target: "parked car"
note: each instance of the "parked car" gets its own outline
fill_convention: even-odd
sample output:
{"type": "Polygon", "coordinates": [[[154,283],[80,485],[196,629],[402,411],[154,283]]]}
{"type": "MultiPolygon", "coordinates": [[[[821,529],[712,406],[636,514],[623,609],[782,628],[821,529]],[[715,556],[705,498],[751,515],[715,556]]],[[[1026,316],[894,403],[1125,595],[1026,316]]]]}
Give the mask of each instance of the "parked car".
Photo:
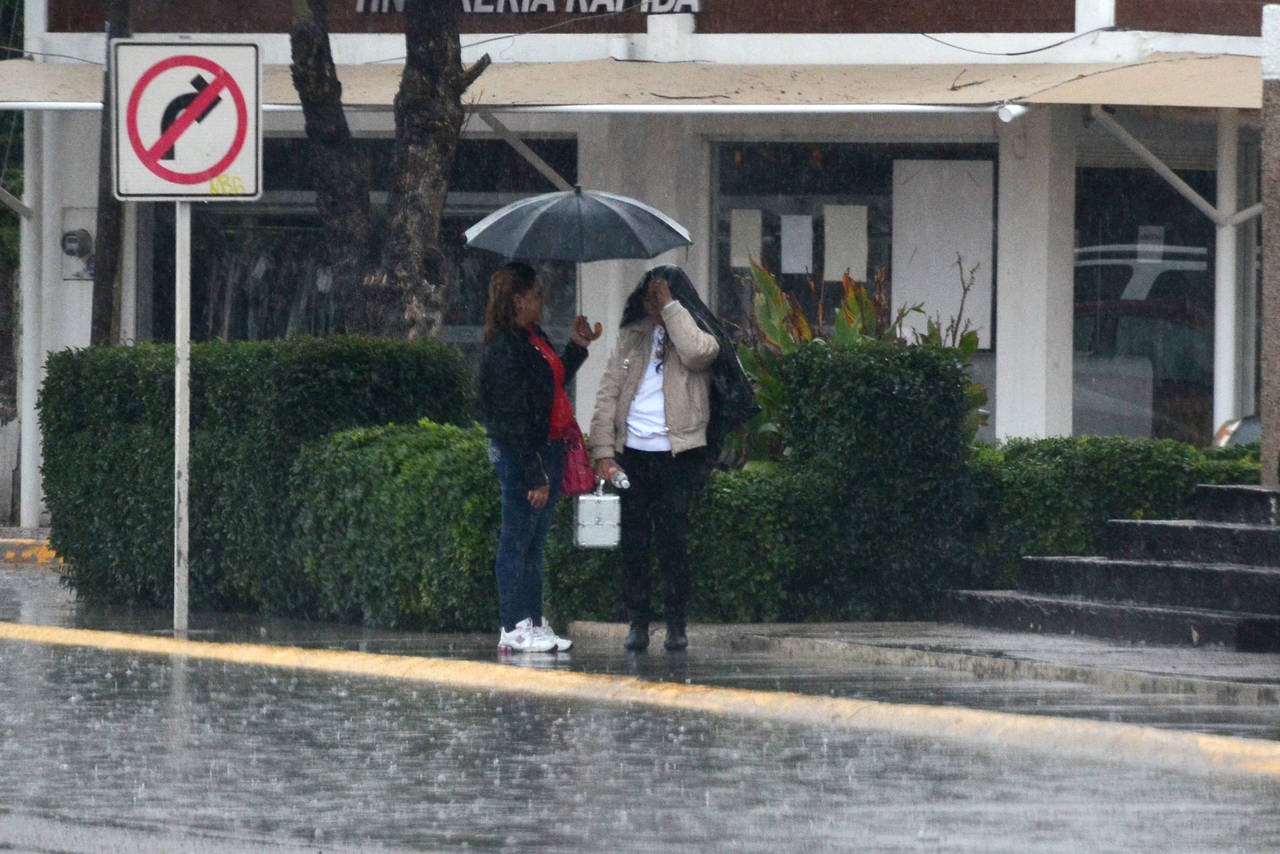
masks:
{"type": "Polygon", "coordinates": [[[1262,428],[1260,415],[1254,414],[1224,422],[1217,430],[1211,444],[1215,447],[1223,447],[1259,443],[1261,439],[1262,428]]]}
{"type": "Polygon", "coordinates": [[[1132,244],[1082,246],[1075,251],[1074,302],[1074,346],[1077,368],[1077,423],[1087,432],[1153,436],[1203,444],[1212,428],[1213,282],[1206,247],[1132,244]]]}

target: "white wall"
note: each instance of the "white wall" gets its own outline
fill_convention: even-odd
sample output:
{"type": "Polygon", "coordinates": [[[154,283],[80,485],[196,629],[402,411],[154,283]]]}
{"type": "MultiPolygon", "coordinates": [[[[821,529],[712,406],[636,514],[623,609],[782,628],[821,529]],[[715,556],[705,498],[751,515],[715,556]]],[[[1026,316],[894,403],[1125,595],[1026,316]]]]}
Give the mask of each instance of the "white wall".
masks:
{"type": "Polygon", "coordinates": [[[34,210],[33,221],[24,224],[24,259],[31,261],[22,272],[22,300],[37,299],[38,305],[25,305],[19,400],[22,425],[20,525],[31,527],[45,522],[39,471],[41,442],[35,410],[35,396],[43,379],[45,354],[70,347],[88,346],[90,336],[92,280],[63,278],[68,268],[61,250],[61,235],[68,226],[82,226],[91,220],[96,207],[98,148],[100,117],[97,112],[44,113],[28,122],[28,138],[37,122],[40,128],[35,137],[40,147],[32,151],[27,163],[28,182],[35,190],[26,200],[34,210]],[[36,326],[35,341],[27,338],[27,325],[36,326]]]}
{"type": "MultiPolygon", "coordinates": [[[[92,301],[92,281],[88,279],[63,279],[64,264],[60,241],[65,225],[80,223],[75,215],[86,211],[93,218],[97,203],[97,173],[100,115],[96,112],[68,112],[53,114],[51,133],[46,138],[46,146],[50,146],[55,168],[45,174],[46,225],[44,295],[44,326],[43,345],[46,352],[89,345],[92,301]]],[[[96,240],[94,225],[87,228],[96,240]]]]}

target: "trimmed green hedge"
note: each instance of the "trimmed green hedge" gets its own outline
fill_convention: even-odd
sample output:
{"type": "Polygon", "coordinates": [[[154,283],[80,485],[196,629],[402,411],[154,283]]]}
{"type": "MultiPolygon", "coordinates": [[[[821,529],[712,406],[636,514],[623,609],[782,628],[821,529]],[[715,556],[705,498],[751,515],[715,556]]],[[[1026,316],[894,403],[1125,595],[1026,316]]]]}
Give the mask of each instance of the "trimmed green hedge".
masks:
{"type": "MultiPolygon", "coordinates": [[[[190,488],[192,608],[299,610],[288,560],[290,517],[287,477],[301,445],[352,426],[415,421],[424,416],[443,422],[469,422],[472,386],[458,351],[434,341],[407,342],[337,337],[232,344],[217,342],[193,345],[190,488]]],[[[152,606],[168,605],[172,584],[173,346],[147,344],[130,347],[69,350],[50,355],[39,403],[43,440],[45,496],[53,522],[51,543],[69,564],[68,581],[85,600],[152,606]]]]}
{"type": "MultiPolygon", "coordinates": [[[[1194,485],[1211,472],[1229,482],[1256,480],[1257,461],[1237,460],[1228,468],[1195,449],[1173,442],[1115,438],[1015,441],[1001,448],[978,447],[956,483],[965,494],[948,512],[948,576],[907,562],[933,553],[931,546],[914,542],[923,523],[898,514],[902,530],[879,531],[866,502],[823,472],[800,466],[765,465],[714,474],[692,511],[690,551],[694,588],[689,614],[694,621],[725,622],[842,620],[889,614],[929,584],[1010,585],[1020,555],[1033,552],[1088,553],[1096,548],[1107,517],[1179,515],[1188,511],[1194,485]],[[874,560],[890,562],[884,572],[851,559],[874,560]],[[855,517],[828,508],[862,507],[855,517]]],[[[302,502],[296,539],[305,569],[297,584],[320,604],[311,613],[327,618],[433,629],[492,629],[497,611],[492,566],[500,518],[500,500],[482,431],[427,424],[349,431],[307,448],[299,458],[291,490],[302,502]]],[[[572,501],[560,501],[547,549],[545,604],[550,619],[560,627],[575,619],[622,620],[618,551],[577,549],[572,543],[572,501]]]]}
{"type": "Polygon", "coordinates": [[[307,610],[321,618],[376,625],[421,627],[434,630],[469,629],[489,625],[498,611],[492,570],[501,515],[498,485],[487,457],[487,440],[482,429],[423,422],[419,425],[360,429],[339,433],[302,451],[294,470],[290,489],[296,500],[295,557],[301,570],[298,585],[314,603],[307,610]]]}
{"type": "MultiPolygon", "coordinates": [[[[434,630],[488,629],[496,622],[497,604],[493,565],[501,516],[499,488],[487,456],[487,440],[481,428],[463,429],[423,422],[416,426],[361,429],[338,434],[304,449],[294,469],[290,491],[299,501],[294,539],[300,571],[294,583],[309,599],[308,613],[327,619],[434,630]]],[[[692,516],[691,562],[697,569],[690,615],[695,621],[769,621],[783,616],[784,578],[795,561],[783,535],[778,507],[780,481],[775,471],[716,472],[692,516]]],[[[618,552],[574,547],[572,501],[560,501],[546,551],[545,605],[550,619],[561,626],[573,619],[621,619],[618,552]]]]}
{"type": "MultiPolygon", "coordinates": [[[[689,557],[693,573],[693,587],[688,613],[691,620],[715,622],[767,621],[793,617],[786,603],[788,579],[795,564],[795,548],[784,531],[785,478],[777,467],[768,464],[743,470],[715,472],[691,511],[689,557]]],[[[573,619],[625,620],[621,597],[619,551],[578,548],[574,546],[572,501],[561,501],[547,546],[546,604],[553,620],[563,624],[573,619]]],[[[652,613],[661,614],[657,583],[660,576],[654,563],[652,613]]]]}
{"type": "MultiPolygon", "coordinates": [[[[1197,482],[1258,482],[1256,450],[1201,451],[1170,441],[1115,438],[1020,440],[996,447],[968,445],[963,435],[965,372],[948,350],[871,342],[850,347],[805,345],[783,365],[794,403],[783,413],[791,455],[785,462],[714,474],[692,512],[690,550],[695,585],[688,615],[698,621],[797,621],[930,616],[936,594],[952,586],[1005,586],[1014,582],[1022,554],[1096,552],[1108,517],[1184,517],[1197,482]]],[[[492,567],[500,522],[500,495],[481,428],[468,424],[469,384],[457,353],[437,344],[298,339],[270,344],[198,345],[193,353],[192,602],[199,609],[248,609],[370,624],[442,630],[493,629],[498,611],[492,567]]],[[[171,593],[172,489],[172,349],[159,345],[69,352],[52,356],[40,406],[45,433],[45,487],[54,520],[53,546],[68,559],[70,584],[87,600],[167,607],[171,593]]],[[[571,501],[559,505],[547,550],[546,603],[549,617],[561,627],[573,619],[622,619],[617,552],[574,548],[571,501]]]]}
{"type": "Polygon", "coordinates": [[[1086,555],[1103,551],[1106,520],[1114,518],[1186,518],[1192,514],[1195,485],[1202,483],[1258,483],[1260,467],[1255,453],[1211,450],[1202,451],[1176,441],[1118,437],[1016,439],[998,447],[980,446],[974,449],[971,466],[971,493],[966,505],[966,540],[973,544],[971,583],[977,586],[1004,587],[1016,583],[1019,558],[1029,554],[1086,555]]]}
{"type": "Polygon", "coordinates": [[[968,564],[961,539],[968,452],[965,427],[967,376],[954,351],[936,346],[907,347],[894,342],[867,340],[851,346],[832,346],[820,341],[804,345],[784,362],[782,374],[789,393],[782,421],[794,477],[787,487],[786,526],[801,562],[792,573],[788,593],[795,615],[811,619],[896,619],[925,614],[940,591],[961,581],[968,564]]]}

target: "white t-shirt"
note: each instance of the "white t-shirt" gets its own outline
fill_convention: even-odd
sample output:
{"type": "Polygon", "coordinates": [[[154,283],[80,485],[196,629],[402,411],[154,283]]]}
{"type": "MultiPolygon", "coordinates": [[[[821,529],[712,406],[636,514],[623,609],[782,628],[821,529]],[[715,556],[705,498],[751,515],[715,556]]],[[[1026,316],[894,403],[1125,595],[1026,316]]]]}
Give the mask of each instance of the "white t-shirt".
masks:
{"type": "Polygon", "coordinates": [[[630,448],[646,451],[671,451],[671,446],[668,437],[660,360],[665,347],[665,328],[660,325],[655,328],[653,346],[643,379],[631,404],[627,418],[627,437],[625,445],[630,448]]]}

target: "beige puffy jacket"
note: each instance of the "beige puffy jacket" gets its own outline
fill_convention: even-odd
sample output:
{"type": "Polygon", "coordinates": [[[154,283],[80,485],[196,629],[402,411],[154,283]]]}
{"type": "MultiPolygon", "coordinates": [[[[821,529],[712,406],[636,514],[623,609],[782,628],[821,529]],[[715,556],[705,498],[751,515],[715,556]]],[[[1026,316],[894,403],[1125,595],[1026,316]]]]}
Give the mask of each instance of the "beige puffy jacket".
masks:
{"type": "MultiPolygon", "coordinates": [[[[701,329],[688,311],[675,300],[663,307],[662,315],[667,334],[666,353],[662,369],[664,404],[669,438],[673,454],[704,446],[710,412],[709,395],[712,367],[719,353],[718,341],[713,335],[701,329]]],[[[593,459],[610,458],[623,450],[627,434],[626,419],[647,367],[653,345],[654,322],[647,317],[620,330],[616,346],[605,368],[598,391],[589,434],[593,459]]]]}

